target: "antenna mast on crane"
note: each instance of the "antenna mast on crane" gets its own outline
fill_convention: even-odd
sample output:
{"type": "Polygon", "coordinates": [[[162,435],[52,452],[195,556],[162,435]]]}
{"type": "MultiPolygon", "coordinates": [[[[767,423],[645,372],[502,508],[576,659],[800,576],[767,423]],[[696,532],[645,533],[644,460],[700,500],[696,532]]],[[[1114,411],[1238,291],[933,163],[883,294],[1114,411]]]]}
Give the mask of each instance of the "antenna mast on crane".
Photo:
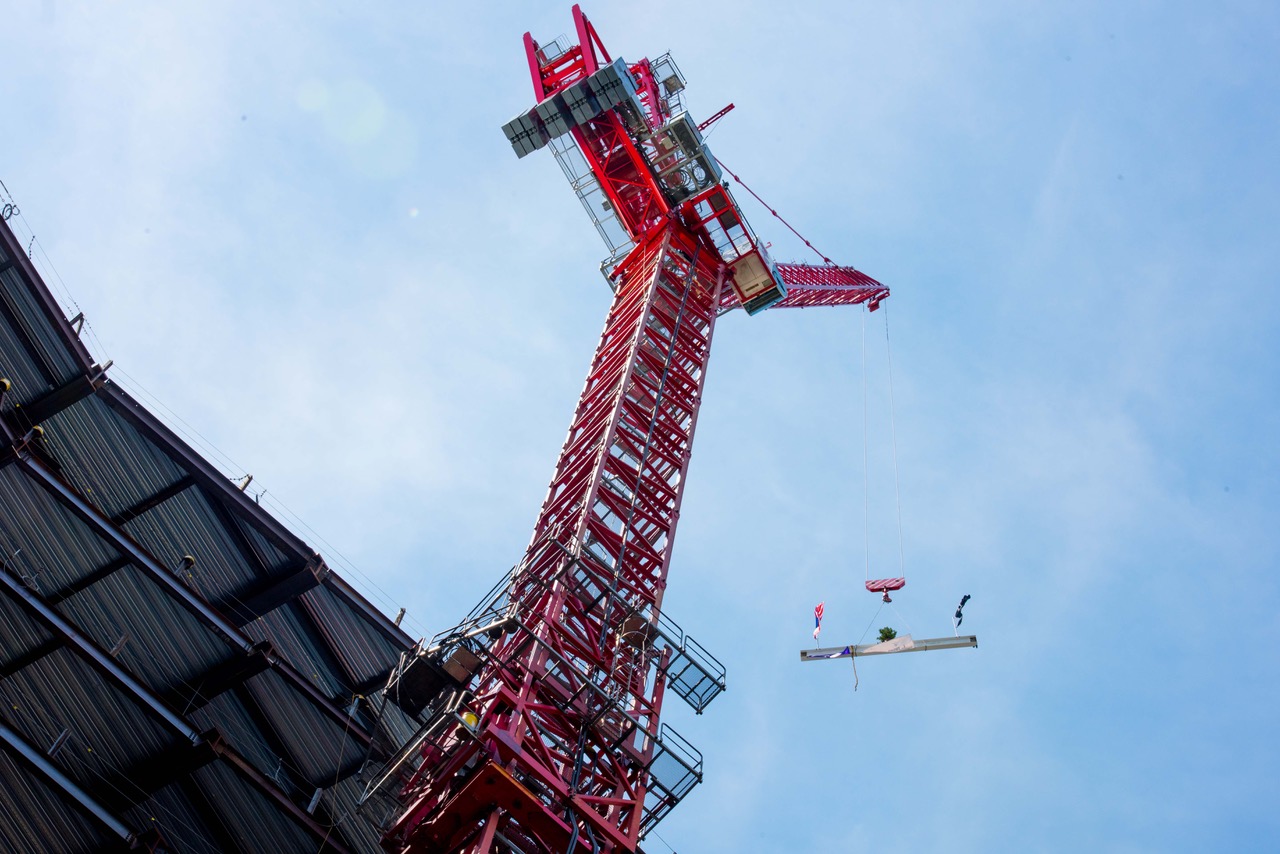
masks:
{"type": "Polygon", "coordinates": [[[384,848],[407,852],[635,852],[641,840],[702,778],[701,755],[660,719],[664,696],[673,691],[700,713],[724,688],[724,668],[663,613],[663,596],[716,319],[737,307],[752,315],[771,308],[879,304],[889,289],[849,266],[776,264],[746,222],[695,122],[682,107],[683,78],[670,55],[628,63],[610,54],[590,20],[574,5],[576,44],[524,42],[537,104],[503,127],[518,157],[549,146],[610,250],[602,269],[615,294],[525,557],[463,623],[425,644],[403,664],[386,691],[395,704],[428,721],[366,789],[364,808],[388,810],[384,848]]]}

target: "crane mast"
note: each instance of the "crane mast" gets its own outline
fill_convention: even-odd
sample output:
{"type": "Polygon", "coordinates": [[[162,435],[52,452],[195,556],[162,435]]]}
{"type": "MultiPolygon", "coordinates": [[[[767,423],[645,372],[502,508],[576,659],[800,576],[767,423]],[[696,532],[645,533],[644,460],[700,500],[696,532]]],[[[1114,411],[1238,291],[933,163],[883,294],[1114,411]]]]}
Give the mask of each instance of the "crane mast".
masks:
{"type": "Polygon", "coordinates": [[[527,550],[519,563],[459,625],[420,645],[392,678],[387,697],[425,724],[368,784],[365,808],[387,810],[384,847],[395,852],[629,852],[702,778],[702,756],[660,718],[665,695],[674,692],[700,713],[725,687],[725,668],[663,613],[663,598],[716,319],[727,311],[865,303],[874,308],[889,290],[852,267],[775,264],[750,229],[694,123],[680,105],[684,81],[669,56],[630,64],[610,56],[591,22],[573,6],[577,44],[541,45],[524,35],[537,104],[503,128],[519,157],[549,145],[611,251],[602,268],[614,292],[606,321],[527,550]]]}

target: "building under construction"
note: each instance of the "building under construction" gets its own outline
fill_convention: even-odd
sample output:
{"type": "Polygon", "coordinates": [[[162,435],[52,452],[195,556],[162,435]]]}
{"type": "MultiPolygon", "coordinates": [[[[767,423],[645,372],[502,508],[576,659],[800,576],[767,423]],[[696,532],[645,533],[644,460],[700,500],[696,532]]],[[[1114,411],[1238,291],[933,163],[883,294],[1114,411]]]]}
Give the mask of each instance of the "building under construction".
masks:
{"type": "Polygon", "coordinates": [[[0,475],[0,764],[0,849],[7,851],[92,851],[129,847],[197,851],[380,850],[378,828],[356,817],[360,769],[393,753],[420,725],[381,694],[390,673],[415,642],[326,565],[324,559],[125,392],[89,354],[6,223],[0,225],[0,419],[4,447],[0,475]]]}

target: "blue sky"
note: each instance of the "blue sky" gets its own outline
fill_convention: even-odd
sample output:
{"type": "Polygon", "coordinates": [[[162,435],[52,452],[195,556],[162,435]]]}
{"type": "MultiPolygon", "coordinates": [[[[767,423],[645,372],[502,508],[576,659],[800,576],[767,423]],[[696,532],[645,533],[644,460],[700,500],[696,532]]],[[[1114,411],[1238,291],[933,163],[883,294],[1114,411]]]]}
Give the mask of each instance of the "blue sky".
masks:
{"type": "MultiPolygon", "coordinates": [[[[1280,843],[1279,547],[1280,221],[1280,16],[1272,4],[807,3],[786,14],[775,3],[593,3],[585,7],[613,52],[632,60],[671,49],[686,76],[695,117],[737,104],[709,137],[716,153],[826,253],[888,283],[906,587],[887,614],[862,587],[869,555],[872,575],[895,575],[900,561],[882,312],[867,316],[870,548],[864,544],[861,317],[856,310],[727,315],[719,325],[666,602],[671,615],[729,666],[729,691],[698,718],[671,703],[667,719],[705,754],[706,780],[657,831],[679,852],[1274,850],[1280,843]],[[866,660],[857,693],[846,665],[799,665],[816,601],[826,599],[825,644],[855,640],[869,622],[938,636],[963,592],[980,650],[866,660]]],[[[572,28],[568,4],[398,4],[381,12],[304,4],[22,3],[7,14],[0,177],[22,207],[19,234],[36,233],[38,266],[65,304],[89,315],[96,355],[116,360],[115,379],[196,430],[232,475],[252,472],[265,502],[306,520],[310,539],[389,612],[406,605],[412,630],[429,634],[455,621],[523,551],[609,300],[596,266],[605,251],[548,153],[517,161],[498,128],[532,101],[520,39],[526,28],[545,41],[572,28]]],[[[778,222],[748,206],[754,225],[783,260],[806,258],[778,222]]]]}

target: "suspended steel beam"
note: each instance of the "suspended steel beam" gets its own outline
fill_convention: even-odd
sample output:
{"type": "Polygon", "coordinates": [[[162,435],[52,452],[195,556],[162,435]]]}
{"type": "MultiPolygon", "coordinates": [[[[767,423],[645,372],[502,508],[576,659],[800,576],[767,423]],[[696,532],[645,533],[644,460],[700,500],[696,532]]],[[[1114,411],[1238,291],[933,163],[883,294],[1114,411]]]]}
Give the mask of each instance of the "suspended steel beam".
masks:
{"type": "Polygon", "coordinates": [[[800,651],[800,658],[802,662],[824,661],[885,654],[977,647],[977,637],[972,635],[914,640],[908,635],[875,644],[851,645],[800,651]]]}

